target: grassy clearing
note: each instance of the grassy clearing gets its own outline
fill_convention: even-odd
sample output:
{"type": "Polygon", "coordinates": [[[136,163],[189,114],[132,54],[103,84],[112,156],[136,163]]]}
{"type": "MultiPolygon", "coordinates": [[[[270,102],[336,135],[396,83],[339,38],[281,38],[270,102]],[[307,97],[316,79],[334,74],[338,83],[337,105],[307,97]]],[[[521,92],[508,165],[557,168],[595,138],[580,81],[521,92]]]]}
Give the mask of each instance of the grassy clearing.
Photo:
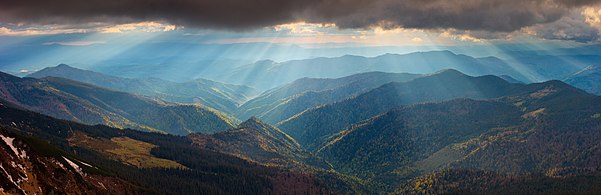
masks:
{"type": "Polygon", "coordinates": [[[178,168],[185,169],[186,167],[174,161],[155,157],[150,153],[153,148],[158,146],[126,137],[116,137],[109,140],[107,139],[99,139],[90,137],[82,133],[77,133],[69,139],[70,143],[74,145],[91,149],[97,151],[121,162],[141,168],[178,168]]]}

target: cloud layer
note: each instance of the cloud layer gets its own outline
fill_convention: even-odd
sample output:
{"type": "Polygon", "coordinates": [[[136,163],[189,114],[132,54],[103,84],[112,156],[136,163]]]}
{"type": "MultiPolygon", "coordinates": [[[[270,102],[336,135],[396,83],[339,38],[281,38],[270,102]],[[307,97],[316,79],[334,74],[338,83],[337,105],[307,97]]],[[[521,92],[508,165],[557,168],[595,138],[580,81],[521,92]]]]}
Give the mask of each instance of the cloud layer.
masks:
{"type": "Polygon", "coordinates": [[[587,18],[596,16],[589,13],[588,14],[584,11],[575,10],[553,23],[545,24],[538,24],[528,28],[527,31],[529,31],[535,35],[544,39],[553,40],[568,40],[585,43],[599,40],[600,36],[599,31],[601,27],[596,25],[587,18]]]}
{"type": "Polygon", "coordinates": [[[121,0],[117,1],[97,0],[2,0],[0,4],[0,23],[55,24],[72,24],[94,22],[106,22],[115,24],[148,21],[164,21],[172,24],[185,26],[237,30],[250,29],[301,21],[313,23],[333,23],[340,28],[395,27],[426,29],[445,29],[470,30],[497,32],[510,32],[529,26],[554,22],[571,13],[576,8],[598,4],[601,0],[459,0],[455,1],[443,0],[143,0],[121,0]]]}

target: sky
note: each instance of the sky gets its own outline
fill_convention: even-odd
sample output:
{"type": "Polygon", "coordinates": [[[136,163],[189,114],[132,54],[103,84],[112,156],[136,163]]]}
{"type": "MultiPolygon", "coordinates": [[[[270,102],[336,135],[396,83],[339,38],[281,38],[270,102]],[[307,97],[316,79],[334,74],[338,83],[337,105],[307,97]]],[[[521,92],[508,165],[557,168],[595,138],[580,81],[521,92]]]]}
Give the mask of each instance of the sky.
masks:
{"type": "Polygon", "coordinates": [[[103,63],[124,63],[124,58],[138,58],[142,61],[152,61],[151,57],[142,58],[141,52],[155,56],[162,56],[161,60],[176,60],[180,58],[206,60],[224,59],[239,60],[243,63],[267,59],[278,61],[324,56],[332,56],[350,54],[371,56],[386,53],[401,53],[454,48],[459,52],[469,50],[471,55],[494,55],[499,45],[509,44],[524,45],[540,48],[558,48],[597,44],[601,41],[601,0],[357,0],[122,0],[117,1],[97,0],[20,0],[16,1],[2,0],[0,4],[0,58],[0,69],[15,72],[24,72],[62,63],[91,66],[103,63]]]}

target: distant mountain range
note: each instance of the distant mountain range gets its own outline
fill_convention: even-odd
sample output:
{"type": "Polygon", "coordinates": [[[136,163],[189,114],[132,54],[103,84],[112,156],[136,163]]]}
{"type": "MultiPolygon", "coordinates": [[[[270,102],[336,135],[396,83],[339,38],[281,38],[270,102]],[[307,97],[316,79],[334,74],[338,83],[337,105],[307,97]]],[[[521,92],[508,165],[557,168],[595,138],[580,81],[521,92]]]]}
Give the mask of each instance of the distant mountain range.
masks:
{"type": "Polygon", "coordinates": [[[185,82],[199,78],[204,78],[216,81],[252,86],[262,91],[282,85],[303,77],[336,78],[369,71],[402,72],[427,74],[443,69],[453,68],[470,75],[479,76],[487,74],[508,75],[522,82],[539,82],[556,79],[560,80],[588,66],[597,65],[601,60],[600,45],[586,44],[582,46],[558,47],[552,44],[537,48],[527,44],[494,44],[492,48],[488,45],[431,48],[427,47],[382,47],[306,48],[295,45],[285,45],[265,43],[215,44],[180,43],[176,45],[164,43],[142,43],[125,51],[119,51],[117,56],[107,45],[97,44],[83,49],[95,55],[58,57],[62,55],[51,55],[40,58],[34,57],[38,53],[51,51],[60,54],[81,52],[82,47],[67,47],[59,45],[44,45],[45,41],[38,39],[39,43],[10,49],[5,48],[0,56],[1,70],[15,75],[24,76],[34,70],[38,70],[44,66],[51,66],[62,63],[115,76],[131,78],[144,78],[153,77],[171,81],[185,82]],[[414,52],[434,49],[440,50],[429,52],[414,52]],[[270,84],[266,78],[271,78],[275,84],[270,84]],[[256,62],[265,59],[272,59],[273,61],[256,62]],[[253,51],[261,50],[261,56],[253,51]],[[304,71],[303,67],[312,67],[304,71]],[[385,52],[402,54],[385,54],[385,52]],[[355,66],[361,63],[365,66],[355,66]],[[349,72],[346,68],[354,70],[349,72]],[[158,55],[147,55],[151,53],[158,55]],[[266,70],[270,72],[261,73],[266,70]]]}
{"type": "Polygon", "coordinates": [[[252,116],[256,116],[269,123],[274,124],[293,116],[305,110],[319,106],[350,98],[387,83],[394,82],[401,82],[410,80],[418,77],[421,75],[401,73],[367,72],[335,79],[301,78],[291,83],[265,92],[259,96],[245,103],[239,107],[235,116],[239,118],[248,118],[252,116]]]}
{"type": "Polygon", "coordinates": [[[446,69],[454,69],[473,76],[492,75],[511,77],[517,81],[526,83],[553,80],[560,80],[588,66],[597,64],[601,58],[600,54],[580,55],[559,53],[555,55],[541,53],[508,51],[502,55],[503,59],[491,56],[487,57],[475,58],[467,55],[457,54],[447,50],[440,51],[416,52],[404,54],[386,54],[373,57],[367,57],[348,55],[337,57],[326,57],[278,62],[266,60],[238,67],[222,74],[219,79],[224,82],[248,85],[263,90],[271,89],[304,77],[319,78],[338,78],[360,73],[376,71],[399,73],[428,74],[446,69]]]}
{"type": "Polygon", "coordinates": [[[130,94],[58,77],[48,77],[41,79],[15,77],[4,73],[0,73],[0,98],[12,103],[20,107],[61,119],[71,120],[88,124],[102,124],[122,128],[130,128],[149,131],[154,131],[185,135],[192,132],[215,132],[232,128],[235,121],[230,120],[226,115],[197,105],[185,105],[168,103],[163,101],[130,94]]]}
{"type": "Polygon", "coordinates": [[[342,77],[364,72],[379,71],[402,73],[427,74],[445,69],[455,69],[471,75],[508,75],[522,81],[529,81],[527,77],[501,60],[493,57],[481,58],[475,58],[468,56],[455,54],[449,51],[434,51],[430,52],[419,52],[407,54],[388,54],[375,57],[365,57],[348,55],[334,58],[318,58],[302,60],[295,60],[278,63],[271,61],[261,61],[248,65],[240,67],[222,80],[229,83],[244,84],[252,86],[262,90],[270,89],[303,77],[324,78],[333,78],[342,77]]]}
{"type": "Polygon", "coordinates": [[[230,113],[236,110],[237,106],[245,102],[260,93],[253,88],[241,85],[231,85],[203,79],[197,79],[193,81],[178,83],[155,78],[142,78],[138,79],[117,77],[91,71],[74,68],[64,64],[53,67],[49,67],[28,75],[27,77],[39,78],[50,77],[59,77],[95,85],[111,89],[130,93],[162,98],[163,99],[172,102],[188,104],[199,103],[204,105],[221,111],[230,113]]]}
{"type": "MultiPolygon", "coordinates": [[[[346,55],[338,57],[324,57],[276,62],[269,60],[263,60],[252,63],[241,64],[237,61],[199,61],[191,65],[185,61],[181,66],[175,65],[154,64],[150,63],[139,65],[120,64],[111,66],[106,65],[89,67],[95,71],[103,73],[143,79],[150,76],[159,78],[184,82],[197,78],[207,78],[226,83],[250,86],[262,91],[278,87],[304,77],[317,78],[338,78],[360,73],[377,71],[399,73],[428,74],[445,69],[455,69],[470,75],[478,76],[483,75],[508,75],[522,82],[528,82],[554,78],[562,72],[566,75],[575,72],[581,64],[575,65],[575,69],[560,69],[560,64],[549,64],[548,59],[551,57],[542,57],[529,61],[516,54],[514,63],[509,63],[504,60],[494,57],[475,58],[467,55],[457,54],[447,50],[440,51],[418,52],[404,54],[386,54],[373,57],[366,57],[351,55],[346,55]]],[[[103,86],[99,83],[95,84],[103,86]]]]}
{"type": "Polygon", "coordinates": [[[171,101],[186,103],[190,103],[190,96],[195,97],[199,95],[206,98],[204,103],[209,106],[232,114],[232,103],[226,100],[231,99],[237,106],[245,101],[241,96],[252,97],[257,93],[241,87],[245,86],[251,86],[261,91],[272,89],[305,77],[316,78],[338,78],[366,72],[378,71],[400,73],[428,74],[445,69],[455,69],[472,76],[495,75],[525,83],[553,80],[563,80],[586,67],[598,65],[601,55],[597,53],[588,51],[583,47],[570,50],[559,50],[552,53],[544,53],[532,51],[521,51],[507,50],[500,58],[494,57],[487,57],[475,58],[467,55],[457,54],[447,50],[423,52],[417,52],[405,54],[387,54],[374,57],[365,57],[349,55],[337,57],[326,57],[278,62],[267,60],[260,61],[253,63],[225,59],[220,61],[198,61],[196,65],[190,67],[189,62],[182,62],[181,66],[160,64],[93,66],[93,70],[112,75],[118,75],[140,79],[139,83],[130,87],[125,87],[119,84],[109,84],[101,79],[91,79],[74,74],[62,75],[46,69],[50,74],[30,75],[35,77],[52,76],[63,77],[123,91],[154,96],[160,96],[171,101]],[[196,84],[222,86],[216,88],[226,94],[217,94],[213,91],[202,87],[196,90],[172,90],[180,88],[172,87],[173,82],[165,82],[161,79],[175,80],[184,86],[188,86],[196,84]],[[237,84],[242,86],[222,84],[202,79],[189,81],[197,78],[207,78],[221,82],[237,84]]]}

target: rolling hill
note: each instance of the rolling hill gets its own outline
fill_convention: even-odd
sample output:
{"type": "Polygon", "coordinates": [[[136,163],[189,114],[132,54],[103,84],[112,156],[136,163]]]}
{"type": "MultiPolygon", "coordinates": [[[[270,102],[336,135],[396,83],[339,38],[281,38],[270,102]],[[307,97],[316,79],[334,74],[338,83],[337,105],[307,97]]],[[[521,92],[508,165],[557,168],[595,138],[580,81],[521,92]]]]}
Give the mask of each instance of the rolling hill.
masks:
{"type": "Polygon", "coordinates": [[[226,115],[195,105],[184,105],[168,103],[143,97],[66,79],[54,77],[48,77],[44,79],[20,78],[5,74],[0,72],[0,97],[21,107],[61,119],[71,120],[88,124],[102,124],[122,128],[131,128],[149,131],[157,131],[183,135],[193,132],[215,132],[232,128],[232,124],[226,115]]]}
{"type": "Polygon", "coordinates": [[[155,78],[125,78],[107,75],[87,70],[78,69],[64,64],[54,67],[49,67],[33,73],[26,76],[40,79],[46,77],[59,77],[86,83],[115,90],[129,93],[162,98],[167,101],[188,104],[198,103],[225,112],[231,113],[240,105],[259,93],[251,87],[240,85],[231,85],[204,79],[198,79],[191,81],[178,83],[155,78]]]}

